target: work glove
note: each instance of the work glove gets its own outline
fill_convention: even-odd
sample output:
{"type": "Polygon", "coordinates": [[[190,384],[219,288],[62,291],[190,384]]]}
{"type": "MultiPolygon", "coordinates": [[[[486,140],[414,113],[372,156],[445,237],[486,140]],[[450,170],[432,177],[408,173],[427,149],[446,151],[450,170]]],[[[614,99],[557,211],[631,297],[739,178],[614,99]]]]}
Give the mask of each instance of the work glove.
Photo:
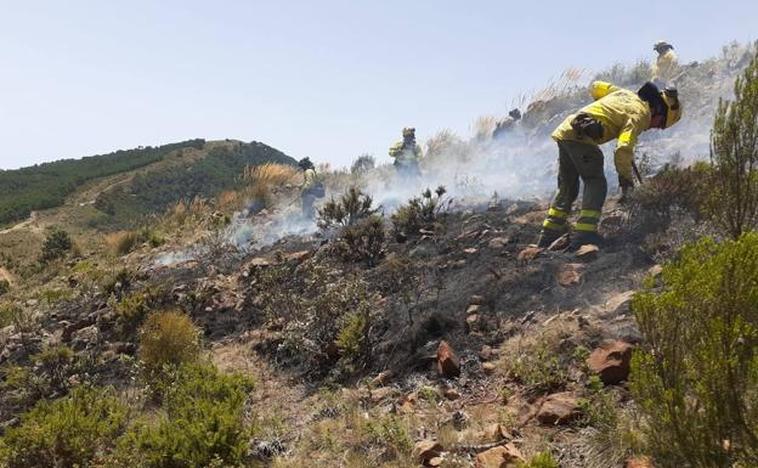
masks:
{"type": "Polygon", "coordinates": [[[619,184],[621,188],[622,195],[619,201],[621,204],[625,204],[629,203],[631,195],[634,189],[634,183],[630,180],[619,176],[619,184]]]}

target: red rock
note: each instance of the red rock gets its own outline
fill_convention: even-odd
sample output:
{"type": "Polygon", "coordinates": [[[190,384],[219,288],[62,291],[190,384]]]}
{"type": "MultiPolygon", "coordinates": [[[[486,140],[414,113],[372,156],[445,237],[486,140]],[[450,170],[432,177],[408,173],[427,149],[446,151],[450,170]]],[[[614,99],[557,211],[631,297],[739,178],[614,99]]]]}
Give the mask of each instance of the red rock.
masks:
{"type": "Polygon", "coordinates": [[[561,286],[568,287],[579,283],[581,278],[581,273],[584,268],[583,264],[572,263],[568,264],[565,264],[560,267],[556,274],[556,279],[561,286]]]}
{"type": "Polygon", "coordinates": [[[442,340],[439,344],[437,351],[437,367],[439,374],[440,374],[447,378],[452,378],[460,375],[460,362],[458,357],[451,346],[446,341],[442,340]]]}
{"type": "Polygon", "coordinates": [[[492,442],[496,442],[504,439],[509,437],[509,435],[505,429],[501,424],[497,423],[492,423],[484,428],[483,434],[483,438],[487,440],[492,442]]]}
{"type": "Polygon", "coordinates": [[[443,447],[438,441],[426,439],[428,440],[423,440],[416,443],[413,450],[413,458],[417,460],[418,463],[425,465],[432,459],[440,456],[440,455],[443,450],[443,447]]]}
{"type": "Polygon", "coordinates": [[[474,466],[477,468],[508,468],[517,466],[518,463],[525,460],[517,448],[513,444],[509,443],[504,446],[498,446],[481,453],[476,456],[474,466]]]}
{"type": "Polygon", "coordinates": [[[572,392],[563,392],[550,395],[545,399],[537,413],[537,420],[544,424],[563,424],[568,423],[576,419],[580,414],[577,398],[572,392]]]}
{"type": "Polygon", "coordinates": [[[534,246],[529,246],[521,251],[518,255],[518,260],[524,262],[528,262],[532,260],[538,256],[538,255],[544,251],[544,249],[534,246]]]}
{"type": "Polygon", "coordinates": [[[639,457],[634,457],[627,460],[625,464],[625,468],[653,468],[655,466],[650,458],[645,456],[637,456],[639,457]]]}
{"type": "Polygon", "coordinates": [[[631,356],[632,358],[633,345],[622,341],[610,341],[604,343],[593,351],[587,359],[587,364],[591,371],[597,374],[606,385],[611,385],[616,384],[627,379],[629,375],[631,356]]]}

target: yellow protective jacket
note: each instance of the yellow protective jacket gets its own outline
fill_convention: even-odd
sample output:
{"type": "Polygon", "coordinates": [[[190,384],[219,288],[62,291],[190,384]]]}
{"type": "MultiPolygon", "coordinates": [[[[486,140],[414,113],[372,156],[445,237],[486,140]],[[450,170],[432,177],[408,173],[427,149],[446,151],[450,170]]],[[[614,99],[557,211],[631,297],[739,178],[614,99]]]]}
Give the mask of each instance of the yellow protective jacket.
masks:
{"type": "Polygon", "coordinates": [[[673,50],[669,49],[665,53],[661,54],[657,57],[656,62],[652,67],[652,72],[653,80],[658,80],[667,83],[671,81],[675,76],[678,70],[678,59],[673,50]]]}
{"type": "Polygon", "coordinates": [[[617,146],[614,155],[614,163],[619,176],[629,181],[633,181],[632,163],[634,155],[634,147],[640,134],[651,126],[651,111],[649,105],[638,96],[635,92],[617,87],[607,82],[597,81],[590,86],[590,93],[595,101],[581,109],[577,114],[570,115],[563,121],[551,135],[555,141],[574,141],[598,145],[606,143],[614,139],[618,139],[617,146]],[[571,123],[578,113],[588,113],[603,125],[603,136],[599,139],[593,139],[576,135],[571,123]]]}
{"type": "Polygon", "coordinates": [[[312,189],[316,185],[317,181],[317,177],[316,173],[314,169],[308,169],[304,171],[304,181],[301,187],[302,190],[305,191],[312,189]]]}
{"type": "Polygon", "coordinates": [[[389,156],[395,159],[398,164],[401,164],[416,161],[422,157],[422,150],[418,144],[414,144],[412,148],[407,147],[403,141],[398,141],[389,148],[389,156]]]}

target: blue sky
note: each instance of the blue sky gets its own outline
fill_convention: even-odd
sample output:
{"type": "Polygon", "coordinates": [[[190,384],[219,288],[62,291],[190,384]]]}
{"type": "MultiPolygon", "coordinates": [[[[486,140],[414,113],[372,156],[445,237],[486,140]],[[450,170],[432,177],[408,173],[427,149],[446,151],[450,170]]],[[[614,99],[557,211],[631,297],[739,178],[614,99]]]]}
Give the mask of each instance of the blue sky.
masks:
{"type": "Polygon", "coordinates": [[[484,114],[505,114],[519,94],[536,90],[570,66],[598,70],[617,62],[629,63],[653,55],[652,43],[660,38],[672,41],[683,63],[718,54],[725,43],[734,39],[744,41],[758,39],[758,0],[626,2],[513,1],[271,1],[39,1],[1,1],[0,30],[0,168],[13,168],[45,161],[194,138],[259,140],[296,157],[309,156],[316,161],[344,165],[365,151],[385,159],[386,150],[405,125],[414,125],[421,140],[445,127],[465,135],[475,118],[484,114]]]}

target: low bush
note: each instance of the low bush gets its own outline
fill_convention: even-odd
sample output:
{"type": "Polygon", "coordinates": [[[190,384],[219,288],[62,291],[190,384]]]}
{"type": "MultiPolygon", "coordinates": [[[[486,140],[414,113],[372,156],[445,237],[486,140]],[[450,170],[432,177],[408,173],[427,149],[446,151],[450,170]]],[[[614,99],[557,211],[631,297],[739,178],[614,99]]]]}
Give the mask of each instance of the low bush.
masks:
{"type": "Polygon", "coordinates": [[[553,456],[550,452],[540,452],[531,457],[528,461],[524,462],[518,464],[518,468],[559,468],[560,466],[553,456]]]}
{"type": "Polygon", "coordinates": [[[367,423],[365,429],[370,444],[384,449],[385,453],[384,455],[393,459],[409,460],[413,446],[413,440],[408,425],[400,416],[388,415],[387,416],[372,418],[367,423]]]}
{"type": "Polygon", "coordinates": [[[384,220],[380,215],[374,214],[353,224],[343,228],[338,239],[335,244],[335,249],[342,259],[346,261],[360,262],[364,262],[370,267],[374,267],[384,254],[385,248],[385,237],[384,220]]]}
{"type": "Polygon", "coordinates": [[[66,231],[56,228],[47,235],[42,247],[42,251],[40,255],[40,263],[48,263],[63,257],[73,249],[73,243],[69,234],[66,231]]]}
{"type": "Polygon", "coordinates": [[[141,360],[148,369],[156,370],[168,365],[178,365],[195,360],[199,356],[201,331],[192,321],[188,315],[178,310],[168,310],[151,314],[145,321],[140,330],[139,347],[139,356],[141,360]]]}
{"type": "Polygon", "coordinates": [[[145,226],[135,231],[120,231],[108,234],[105,237],[106,244],[113,253],[120,256],[129,253],[141,245],[146,243],[154,248],[162,245],[165,241],[163,237],[156,231],[149,227],[145,226]]]}
{"type": "Polygon", "coordinates": [[[0,441],[0,464],[10,467],[49,466],[63,467],[88,466],[103,455],[123,429],[127,418],[127,410],[111,390],[79,387],[66,397],[52,402],[40,401],[33,409],[21,416],[21,422],[18,426],[9,428],[0,441]]]}
{"type": "Polygon", "coordinates": [[[678,260],[664,267],[661,276],[663,289],[654,289],[654,284],[634,298],[632,308],[645,340],[642,349],[634,355],[632,366],[632,389],[647,419],[644,429],[652,455],[663,466],[755,466],[758,460],[758,302],[758,233],[753,232],[733,241],[719,243],[707,238],[683,249],[678,260]]]}
{"type": "Polygon", "coordinates": [[[381,209],[373,207],[373,201],[372,197],[364,193],[359,189],[355,187],[350,187],[337,201],[333,198],[326,202],[322,208],[318,210],[318,224],[323,230],[351,226],[360,221],[378,213],[381,209]]]}
{"type": "Polygon", "coordinates": [[[0,296],[1,296],[7,293],[10,289],[10,282],[4,279],[0,279],[0,296]]]}
{"type": "Polygon", "coordinates": [[[211,365],[194,363],[181,365],[175,374],[174,383],[167,388],[163,401],[164,412],[157,417],[136,422],[119,441],[117,450],[112,462],[120,466],[131,465],[151,467],[240,466],[245,462],[253,429],[244,419],[244,408],[253,385],[251,379],[238,375],[224,375],[211,365]]]}
{"type": "Polygon", "coordinates": [[[560,336],[552,333],[543,335],[519,345],[514,356],[510,356],[505,362],[505,372],[508,377],[523,384],[529,393],[536,394],[543,394],[563,389],[569,381],[568,366],[571,358],[560,352],[560,336]]]}
{"type": "Polygon", "coordinates": [[[407,204],[400,206],[391,218],[394,227],[395,233],[410,236],[417,235],[420,230],[433,228],[433,225],[439,214],[446,206],[443,201],[443,197],[446,192],[445,188],[440,186],[433,192],[428,188],[418,197],[410,199],[407,204]]]}

